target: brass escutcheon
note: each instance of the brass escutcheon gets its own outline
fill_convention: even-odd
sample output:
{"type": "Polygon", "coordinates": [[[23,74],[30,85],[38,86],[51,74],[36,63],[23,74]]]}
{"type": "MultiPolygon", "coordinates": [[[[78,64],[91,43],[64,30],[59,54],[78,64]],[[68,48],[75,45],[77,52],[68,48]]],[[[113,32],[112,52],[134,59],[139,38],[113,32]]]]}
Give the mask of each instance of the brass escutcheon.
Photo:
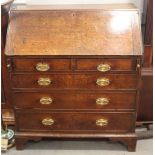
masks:
{"type": "Polygon", "coordinates": [[[105,72],[110,71],[111,67],[109,64],[100,64],[97,66],[97,70],[101,72],[105,72]]]}
{"type": "Polygon", "coordinates": [[[108,120],[104,118],[102,118],[97,120],[96,121],[96,125],[102,127],[102,126],[106,126],[108,124],[108,120]]]}
{"type": "Polygon", "coordinates": [[[49,97],[43,97],[40,99],[40,103],[44,105],[48,105],[52,103],[53,101],[53,99],[49,97]]]}
{"type": "Polygon", "coordinates": [[[105,105],[109,104],[109,99],[107,98],[97,98],[96,100],[96,104],[101,105],[105,105]]]}
{"type": "Polygon", "coordinates": [[[96,82],[97,85],[102,86],[108,86],[110,84],[110,80],[107,78],[98,78],[96,82]]]}
{"type": "Polygon", "coordinates": [[[42,120],[42,124],[46,126],[50,126],[54,124],[54,120],[51,118],[45,118],[42,120]]]}
{"type": "Polygon", "coordinates": [[[36,69],[39,71],[47,71],[51,68],[50,67],[47,63],[37,63],[36,65],[36,69]]]}
{"type": "Polygon", "coordinates": [[[49,78],[39,78],[38,80],[38,84],[41,86],[47,86],[51,84],[51,79],[49,78]]]}

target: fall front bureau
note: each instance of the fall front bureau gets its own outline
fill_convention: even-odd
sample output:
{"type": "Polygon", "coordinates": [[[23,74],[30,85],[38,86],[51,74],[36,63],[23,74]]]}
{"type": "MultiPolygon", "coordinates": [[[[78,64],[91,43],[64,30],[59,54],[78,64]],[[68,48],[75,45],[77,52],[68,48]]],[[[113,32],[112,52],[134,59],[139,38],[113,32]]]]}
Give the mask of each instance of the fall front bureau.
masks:
{"type": "Polygon", "coordinates": [[[7,65],[10,76],[12,99],[12,103],[14,108],[16,124],[16,149],[23,149],[23,145],[29,140],[38,140],[44,137],[63,138],[108,138],[112,140],[122,142],[127,146],[129,151],[135,151],[136,143],[135,125],[137,106],[139,102],[139,97],[142,48],[141,47],[141,35],[138,11],[132,4],[122,4],[120,5],[87,5],[38,7],[36,6],[18,6],[11,9],[10,16],[10,21],[5,52],[7,65]]]}

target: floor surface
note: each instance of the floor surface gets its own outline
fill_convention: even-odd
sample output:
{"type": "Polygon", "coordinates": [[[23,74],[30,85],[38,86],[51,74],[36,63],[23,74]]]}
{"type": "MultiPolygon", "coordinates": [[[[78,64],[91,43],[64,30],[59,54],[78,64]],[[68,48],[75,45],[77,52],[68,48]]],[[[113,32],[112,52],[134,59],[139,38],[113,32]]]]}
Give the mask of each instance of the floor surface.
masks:
{"type": "Polygon", "coordinates": [[[127,152],[126,147],[124,147],[124,145],[118,143],[114,143],[105,141],[59,141],[43,140],[39,142],[28,142],[26,145],[24,150],[22,151],[17,151],[16,152],[15,147],[9,150],[5,153],[2,154],[5,155],[3,154],[10,155],[153,155],[153,140],[151,139],[146,139],[144,140],[138,140],[136,152],[127,152]]]}

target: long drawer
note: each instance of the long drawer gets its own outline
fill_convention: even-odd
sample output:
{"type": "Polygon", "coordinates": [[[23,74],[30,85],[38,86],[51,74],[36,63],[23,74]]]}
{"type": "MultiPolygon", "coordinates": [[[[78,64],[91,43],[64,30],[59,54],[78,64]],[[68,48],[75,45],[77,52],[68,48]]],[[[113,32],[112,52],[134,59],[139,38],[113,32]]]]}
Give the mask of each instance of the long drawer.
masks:
{"type": "Polygon", "coordinates": [[[93,91],[95,92],[87,91],[58,91],[53,91],[49,93],[48,91],[45,91],[41,92],[13,92],[13,99],[14,105],[16,108],[35,109],[41,109],[62,110],[111,110],[135,110],[136,106],[136,92],[113,92],[97,91],[99,92],[93,91]]]}
{"type": "Polygon", "coordinates": [[[134,131],[135,121],[135,113],[97,113],[67,112],[60,113],[56,112],[40,112],[36,111],[34,112],[18,111],[20,112],[16,112],[16,118],[17,130],[20,131],[70,131],[74,132],[75,131],[92,131],[96,132],[113,133],[121,133],[132,132],[134,131]]]}
{"type": "Polygon", "coordinates": [[[104,90],[104,89],[108,90],[115,89],[136,89],[137,87],[137,81],[138,79],[136,74],[108,74],[104,75],[100,74],[93,74],[89,73],[79,74],[65,74],[62,73],[58,74],[12,74],[12,88],[42,88],[61,89],[99,89],[104,90]]]}

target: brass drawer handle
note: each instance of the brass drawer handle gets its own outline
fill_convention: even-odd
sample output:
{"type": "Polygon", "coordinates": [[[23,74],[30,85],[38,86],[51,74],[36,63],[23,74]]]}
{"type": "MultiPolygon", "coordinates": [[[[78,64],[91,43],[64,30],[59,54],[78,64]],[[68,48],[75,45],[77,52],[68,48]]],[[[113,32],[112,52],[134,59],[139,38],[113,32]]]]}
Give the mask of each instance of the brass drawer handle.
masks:
{"type": "Polygon", "coordinates": [[[104,118],[102,118],[97,120],[96,121],[96,125],[102,127],[102,126],[106,126],[108,124],[108,120],[104,118]]]}
{"type": "Polygon", "coordinates": [[[50,126],[54,124],[54,120],[51,118],[45,118],[42,120],[42,124],[46,126],[50,126]]]}
{"type": "Polygon", "coordinates": [[[97,70],[101,72],[106,72],[111,70],[111,66],[108,64],[101,64],[97,66],[97,70]]]}
{"type": "Polygon", "coordinates": [[[40,103],[44,105],[48,105],[52,103],[53,101],[53,99],[49,97],[43,97],[40,99],[40,103]]]}
{"type": "Polygon", "coordinates": [[[96,82],[97,85],[102,86],[108,86],[110,84],[110,80],[107,78],[98,78],[96,82]]]}
{"type": "Polygon", "coordinates": [[[39,78],[38,80],[38,84],[41,86],[47,86],[51,84],[51,79],[49,78],[39,78]]]}
{"type": "Polygon", "coordinates": [[[109,99],[107,98],[97,98],[96,100],[96,104],[101,105],[105,105],[109,104],[109,99]]]}
{"type": "Polygon", "coordinates": [[[51,68],[50,67],[47,63],[37,63],[36,65],[36,69],[39,71],[47,71],[51,68]]]}

